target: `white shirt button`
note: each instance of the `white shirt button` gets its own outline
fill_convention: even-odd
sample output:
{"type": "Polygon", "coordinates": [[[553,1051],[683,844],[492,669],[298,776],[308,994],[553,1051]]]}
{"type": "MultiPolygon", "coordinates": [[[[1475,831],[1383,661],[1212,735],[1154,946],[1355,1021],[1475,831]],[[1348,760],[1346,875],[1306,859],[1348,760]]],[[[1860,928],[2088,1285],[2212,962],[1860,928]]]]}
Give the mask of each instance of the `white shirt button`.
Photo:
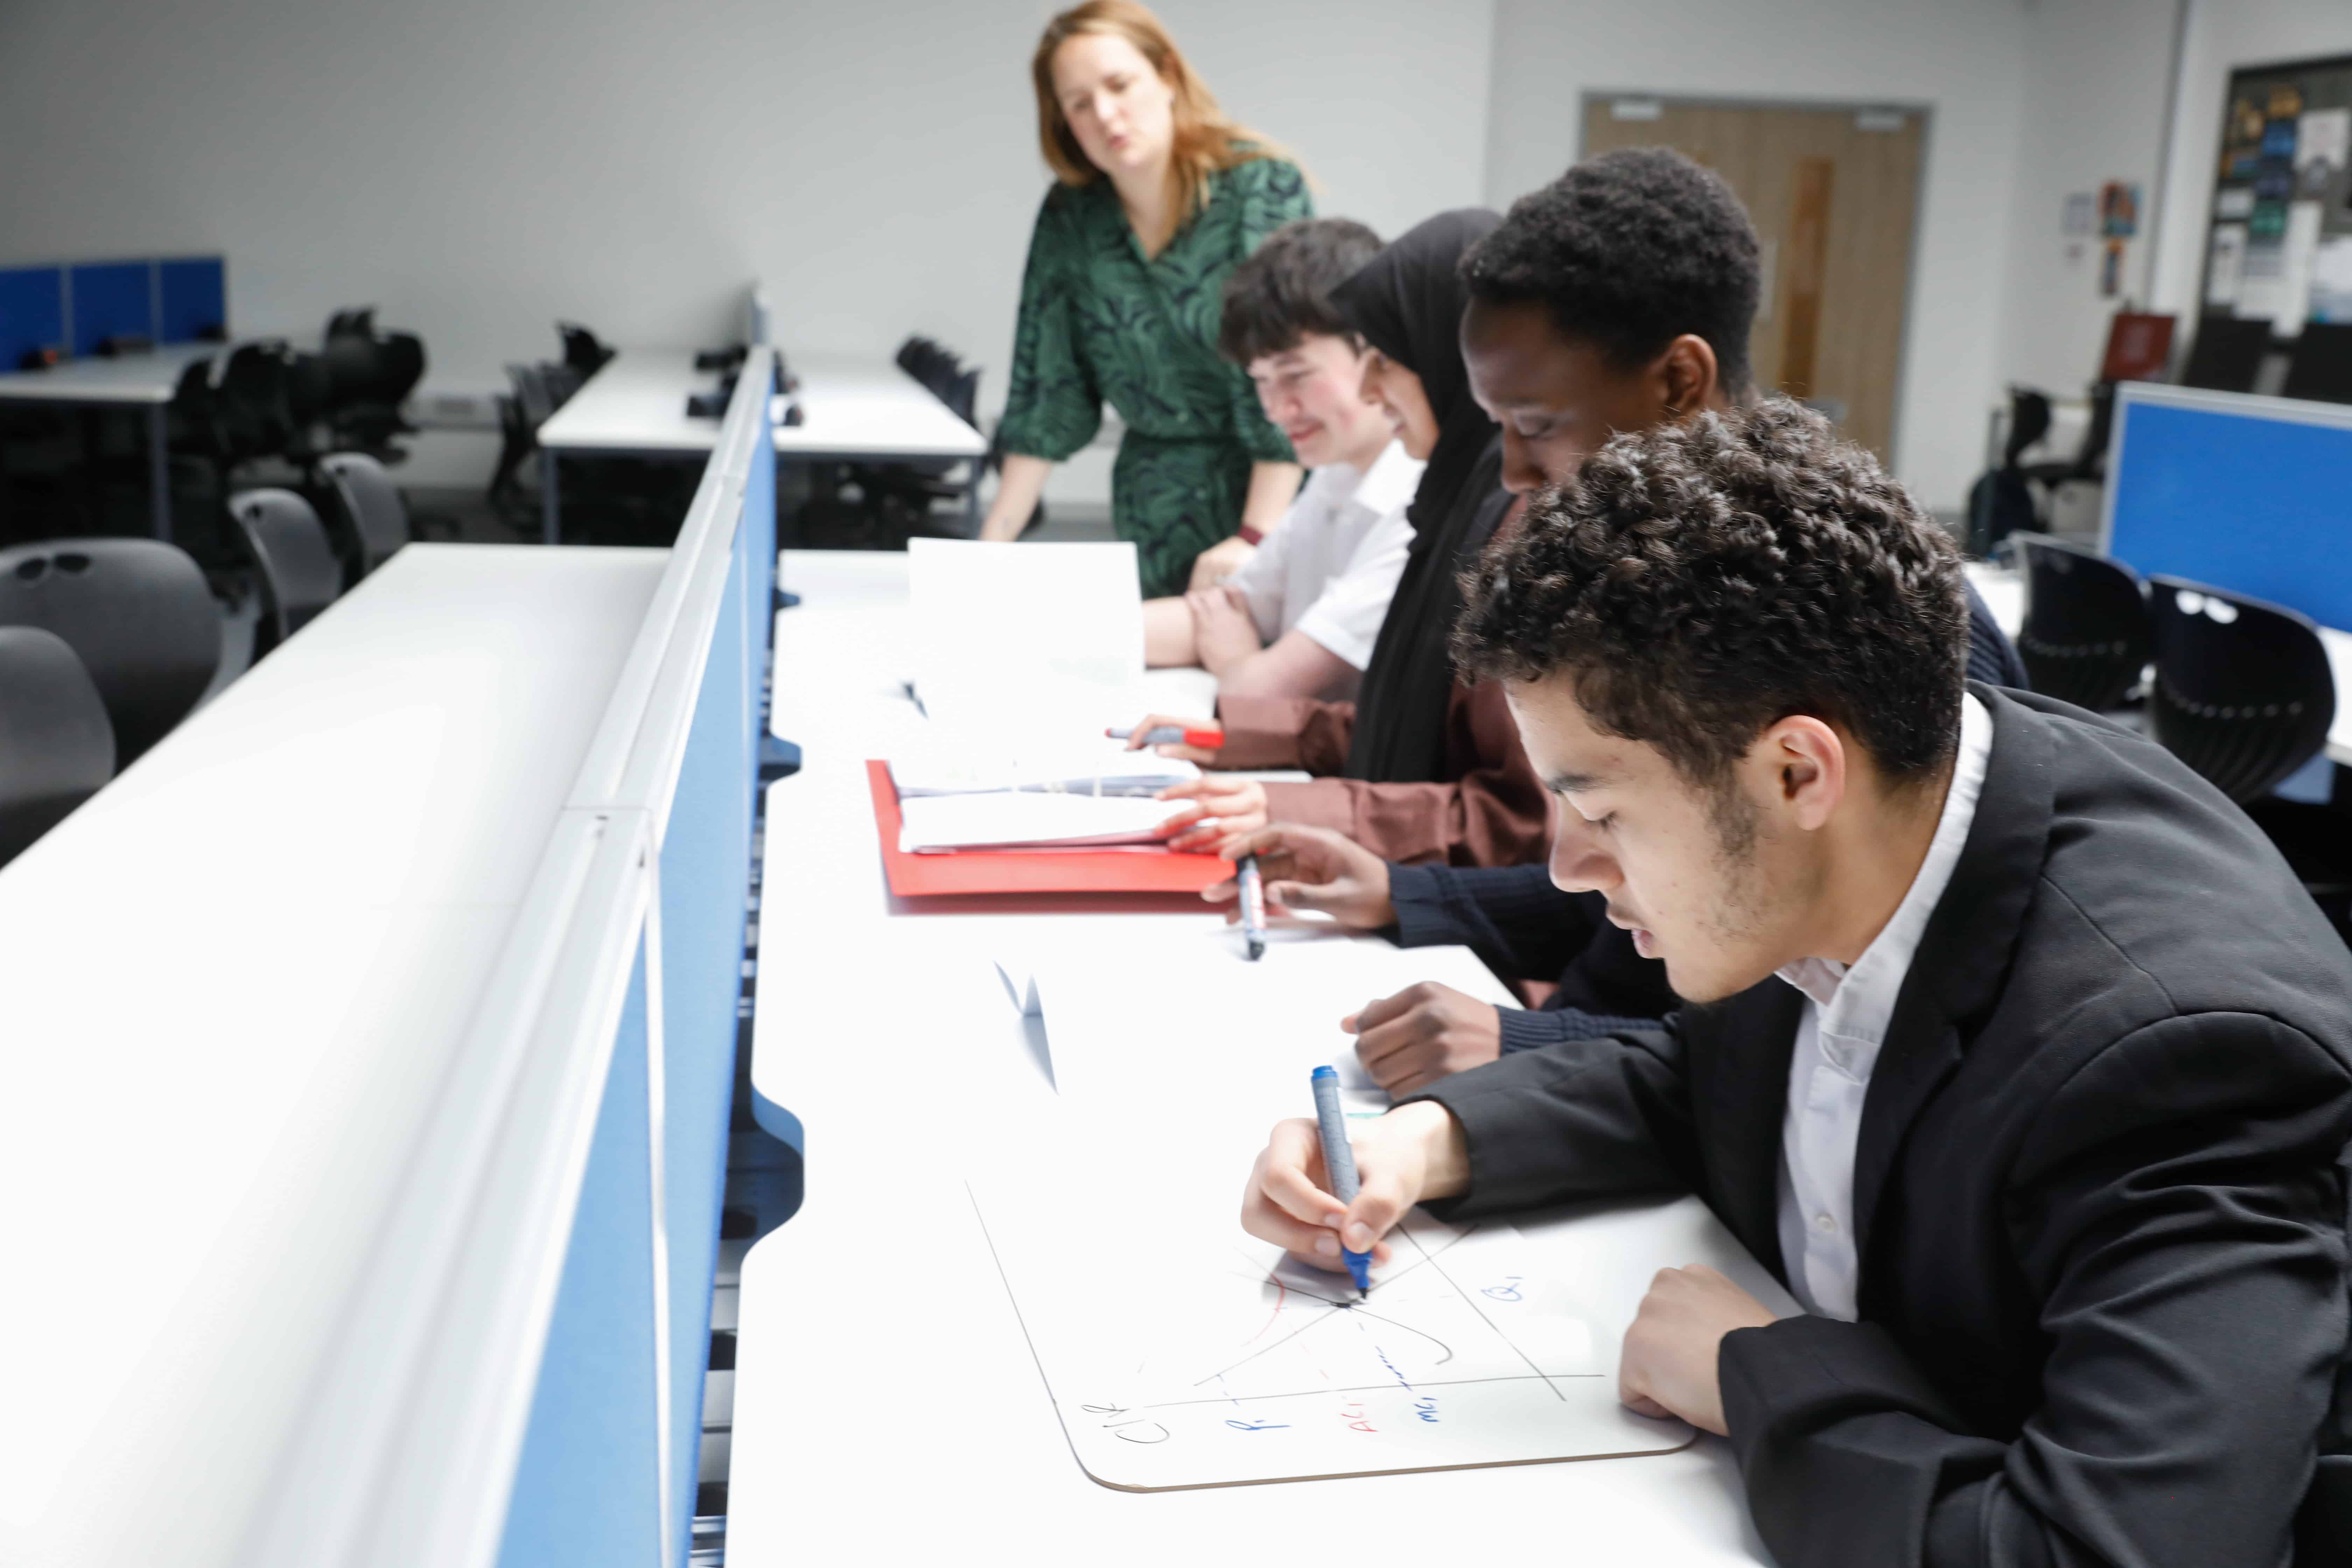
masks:
{"type": "Polygon", "coordinates": [[[1816,1228],[1825,1234],[1834,1232],[1837,1228],[1837,1222],[1832,1215],[1826,1212],[1815,1214],[1813,1222],[1816,1228]]]}

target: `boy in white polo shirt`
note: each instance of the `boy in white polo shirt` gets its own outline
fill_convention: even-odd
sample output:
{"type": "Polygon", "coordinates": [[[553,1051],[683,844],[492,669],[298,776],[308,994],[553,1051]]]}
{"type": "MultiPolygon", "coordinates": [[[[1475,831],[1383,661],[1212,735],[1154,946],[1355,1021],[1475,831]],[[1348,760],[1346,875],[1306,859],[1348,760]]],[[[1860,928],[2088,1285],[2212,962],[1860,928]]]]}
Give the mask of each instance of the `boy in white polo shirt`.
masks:
{"type": "Polygon", "coordinates": [[[1412,538],[1404,515],[1423,466],[1404,454],[1381,410],[1360,393],[1363,347],[1328,301],[1328,292],[1379,253],[1380,241],[1369,227],[1343,219],[1308,219],[1281,227],[1236,269],[1225,287],[1219,342],[1221,353],[1247,370],[1268,419],[1285,431],[1300,462],[1314,470],[1291,507],[1243,567],[1217,586],[1145,604],[1146,656],[1151,667],[1197,664],[1218,676],[1221,694],[1337,699],[1351,697],[1376,639],[1412,538]]]}

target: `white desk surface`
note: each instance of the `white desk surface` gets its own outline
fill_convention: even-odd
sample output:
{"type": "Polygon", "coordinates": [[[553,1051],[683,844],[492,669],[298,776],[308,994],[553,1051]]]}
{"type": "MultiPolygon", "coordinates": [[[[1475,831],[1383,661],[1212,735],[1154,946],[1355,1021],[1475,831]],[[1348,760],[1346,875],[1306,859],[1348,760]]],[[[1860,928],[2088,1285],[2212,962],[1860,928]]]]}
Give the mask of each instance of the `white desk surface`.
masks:
{"type": "MultiPolygon", "coordinates": [[[[2318,630],[2330,662],[2336,695],[2336,713],[2326,745],[2326,755],[2338,765],[2352,766],[2352,632],[2322,626],[2318,630]]],[[[2021,573],[1989,563],[1971,562],[1965,566],[1966,573],[2004,631],[2014,639],[2021,625],[2024,609],[2024,584],[2021,573]]]]}
{"type": "MultiPolygon", "coordinates": [[[[985,438],[885,357],[812,353],[788,355],[789,367],[801,382],[796,396],[804,413],[802,426],[776,426],[775,445],[780,457],[797,458],[961,458],[985,452],[985,438]]],[[[541,426],[537,439],[543,449],[574,456],[598,453],[688,456],[709,451],[717,438],[719,420],[693,418],[686,413],[688,395],[716,389],[718,374],[695,370],[690,351],[626,349],[600,369],[541,426]]]]}
{"type": "Polygon", "coordinates": [[[1472,1551],[1601,1564],[1749,1564],[1769,1560],[1752,1533],[1728,1447],[1711,1438],[1669,1457],[1146,1494],[1115,1492],[1087,1479],[1073,1458],[993,1265],[980,1243],[959,1173],[971,1147],[1016,1145],[1054,1104],[1037,1047],[991,963],[1077,921],[1116,919],[1138,939],[1220,917],[1181,908],[1105,915],[1045,900],[1014,912],[899,912],[882,886],[862,764],[918,721],[896,685],[906,599],[904,555],[787,552],[780,577],[804,603],[779,615],[774,729],[803,746],[804,770],[769,791],[754,1089],[803,1120],[809,1166],[803,1210],[751,1250],[740,1276],[727,1552],[740,1568],[792,1563],[969,1559],[977,1541],[1045,1563],[1201,1563],[1241,1549],[1285,1560],[1415,1565],[1472,1551]],[[954,1433],[954,1464],[939,1463],[940,1432],[954,1433]]]}
{"type": "Polygon", "coordinates": [[[228,345],[215,342],[163,344],[150,353],[113,358],[89,357],[71,360],[52,368],[0,374],[0,400],[22,402],[143,405],[169,404],[184,369],[193,360],[212,357],[228,345]]]}
{"type": "Polygon", "coordinates": [[[663,551],[413,544],[226,690],[0,874],[0,1229],[10,1262],[0,1300],[0,1562],[228,1568],[351,1302],[348,1299],[591,739],[667,558],[663,551]]]}

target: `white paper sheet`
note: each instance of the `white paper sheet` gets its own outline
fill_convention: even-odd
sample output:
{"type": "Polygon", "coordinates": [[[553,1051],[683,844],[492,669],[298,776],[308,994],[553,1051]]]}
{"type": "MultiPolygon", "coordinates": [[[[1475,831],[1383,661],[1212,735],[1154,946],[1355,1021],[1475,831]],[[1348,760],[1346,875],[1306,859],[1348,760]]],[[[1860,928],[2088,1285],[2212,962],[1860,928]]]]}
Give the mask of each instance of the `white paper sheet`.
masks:
{"type": "Polygon", "coordinates": [[[2242,224],[2220,224],[2211,232],[2205,296],[2208,305],[2231,307],[2239,304],[2243,284],[2243,267],[2247,244],[2247,226],[2242,224]]]}
{"type": "Polygon", "coordinates": [[[1134,547],[1129,543],[1036,543],[915,540],[908,548],[910,623],[915,634],[915,668],[907,672],[933,724],[971,738],[1067,739],[1130,721],[1143,708],[1142,618],[1134,547]]]}
{"type": "Polygon", "coordinates": [[[1202,770],[1189,762],[1161,757],[1150,749],[1129,750],[1124,742],[1099,736],[1024,747],[999,746],[975,750],[929,736],[921,746],[892,755],[888,760],[892,781],[901,797],[1019,790],[1050,793],[1151,795],[1167,787],[1198,778],[1202,770]]]}
{"type": "Polygon", "coordinates": [[[1062,794],[996,793],[910,797],[901,801],[900,852],[911,854],[978,847],[1154,845],[1170,836],[1167,825],[1190,810],[1190,802],[1129,796],[1096,796],[1062,794]]]}

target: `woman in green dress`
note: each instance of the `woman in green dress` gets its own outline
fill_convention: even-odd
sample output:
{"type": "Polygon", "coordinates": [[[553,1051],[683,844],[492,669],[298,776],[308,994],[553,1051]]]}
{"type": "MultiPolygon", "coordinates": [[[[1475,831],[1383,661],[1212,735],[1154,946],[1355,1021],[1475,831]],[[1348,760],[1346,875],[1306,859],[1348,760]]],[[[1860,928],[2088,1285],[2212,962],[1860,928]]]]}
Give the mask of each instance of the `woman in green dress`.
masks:
{"type": "Polygon", "coordinates": [[[1026,265],[1007,406],[999,431],[1004,456],[1002,485],[982,527],[982,539],[1014,539],[1034,510],[1049,470],[1093,439],[1107,399],[1127,426],[1112,477],[1116,532],[1137,545],[1145,597],[1179,593],[1235,571],[1294,500],[1301,473],[1284,436],[1265,418],[1248,377],[1215,352],[1223,284],[1230,271],[1277,226],[1313,213],[1302,174],[1224,116],[1151,13],[1132,0],[1089,0],[1050,22],[1032,65],[1045,153],[1056,176],[1036,221],[1026,265]]]}

